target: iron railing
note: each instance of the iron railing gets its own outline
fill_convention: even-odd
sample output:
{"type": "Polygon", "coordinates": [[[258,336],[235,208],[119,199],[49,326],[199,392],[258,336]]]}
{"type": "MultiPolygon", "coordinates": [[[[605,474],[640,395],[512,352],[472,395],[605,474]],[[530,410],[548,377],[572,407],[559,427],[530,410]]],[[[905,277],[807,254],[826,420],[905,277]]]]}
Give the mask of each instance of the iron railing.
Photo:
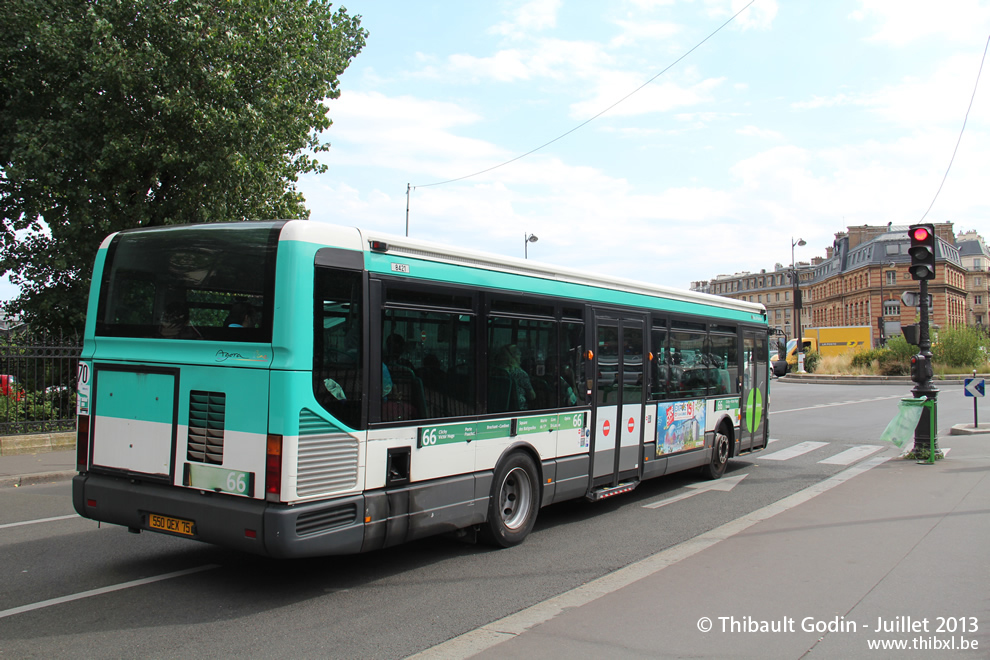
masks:
{"type": "Polygon", "coordinates": [[[8,435],[72,431],[75,427],[77,367],[82,346],[80,339],[75,337],[59,337],[43,334],[16,333],[0,338],[0,435],[8,435]]]}

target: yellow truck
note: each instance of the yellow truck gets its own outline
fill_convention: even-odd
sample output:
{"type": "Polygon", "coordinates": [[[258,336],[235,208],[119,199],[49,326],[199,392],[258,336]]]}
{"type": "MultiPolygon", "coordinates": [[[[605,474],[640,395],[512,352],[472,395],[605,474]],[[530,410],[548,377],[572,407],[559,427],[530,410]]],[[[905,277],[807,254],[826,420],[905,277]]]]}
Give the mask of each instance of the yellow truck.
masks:
{"type": "MultiPolygon", "coordinates": [[[[803,330],[803,350],[805,354],[812,351],[819,352],[823,357],[847,354],[852,354],[872,348],[872,328],[868,326],[844,326],[842,327],[808,328],[803,330]]],[[[771,355],[771,360],[774,364],[774,371],[778,376],[796,369],[798,360],[797,351],[797,342],[794,338],[787,342],[786,349],[786,369],[782,364],[778,365],[774,355],[771,355]]]]}

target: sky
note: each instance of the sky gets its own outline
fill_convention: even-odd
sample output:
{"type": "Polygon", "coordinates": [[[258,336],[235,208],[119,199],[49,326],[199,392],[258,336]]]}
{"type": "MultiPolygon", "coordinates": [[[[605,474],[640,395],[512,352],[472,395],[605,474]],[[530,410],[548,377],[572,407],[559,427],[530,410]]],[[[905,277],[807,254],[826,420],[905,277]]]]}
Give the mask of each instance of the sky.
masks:
{"type": "Polygon", "coordinates": [[[953,221],[957,232],[974,230],[990,240],[990,70],[976,84],[990,30],[990,0],[832,0],[825,2],[722,0],[491,0],[484,2],[349,0],[341,3],[369,32],[366,46],[341,77],[341,97],[328,103],[332,126],[321,137],[333,146],[319,157],[329,171],[299,179],[313,221],[405,234],[408,184],[409,236],[516,257],[557,265],[682,288],[714,276],[790,264],[793,241],[797,262],[820,256],[846,226],[953,221]],[[965,120],[967,124],[944,185],[940,188],[965,120]]]}
{"type": "Polygon", "coordinates": [[[794,248],[797,261],[823,255],[837,233],[852,225],[907,224],[925,221],[954,223],[956,231],[976,230],[990,240],[990,64],[975,87],[990,29],[990,1],[832,0],[823,3],[757,0],[713,36],[749,0],[499,0],[484,2],[349,0],[341,4],[369,31],[366,47],[341,78],[342,95],[329,104],[333,125],[323,136],[333,148],[321,158],[329,172],[300,181],[313,220],[404,234],[409,183],[409,236],[522,258],[527,234],[540,239],[528,245],[529,259],[682,288],[720,275],[790,264],[792,240],[805,239],[807,246],[794,248]],[[976,87],[977,91],[949,176],[937,197],[976,87]],[[497,167],[559,137],[554,143],[519,160],[497,167]]]}

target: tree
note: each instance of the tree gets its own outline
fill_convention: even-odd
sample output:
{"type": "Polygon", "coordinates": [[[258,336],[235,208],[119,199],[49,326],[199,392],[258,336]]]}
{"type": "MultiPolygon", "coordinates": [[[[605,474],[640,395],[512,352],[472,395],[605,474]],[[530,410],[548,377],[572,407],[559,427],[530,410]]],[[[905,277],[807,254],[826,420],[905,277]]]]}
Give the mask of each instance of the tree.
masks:
{"type": "Polygon", "coordinates": [[[364,45],[367,34],[357,17],[322,0],[3,0],[0,9],[0,179],[0,274],[7,273],[22,292],[6,309],[38,327],[78,333],[83,327],[92,265],[102,239],[111,232],[133,227],[255,219],[309,217],[296,185],[298,174],[325,171],[313,155],[329,148],[318,135],[330,126],[326,101],[340,96],[338,78],[364,45]]]}

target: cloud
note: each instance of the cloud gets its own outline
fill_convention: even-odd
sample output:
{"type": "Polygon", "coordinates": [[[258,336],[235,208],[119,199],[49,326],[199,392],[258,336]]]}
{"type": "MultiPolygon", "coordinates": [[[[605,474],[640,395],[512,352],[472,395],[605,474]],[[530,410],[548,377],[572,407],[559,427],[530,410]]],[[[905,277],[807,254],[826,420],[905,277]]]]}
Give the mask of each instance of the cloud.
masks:
{"type": "Polygon", "coordinates": [[[724,82],[726,78],[707,78],[688,85],[683,85],[668,78],[661,78],[638,90],[631,96],[627,96],[643,84],[642,74],[623,72],[606,72],[594,81],[593,98],[571,104],[571,116],[576,119],[586,119],[621,101],[607,112],[609,117],[630,116],[669,111],[710,102],[713,98],[713,92],[724,82]]]}
{"type": "Polygon", "coordinates": [[[620,29],[620,34],[610,40],[609,45],[613,48],[619,48],[627,46],[631,46],[643,41],[652,42],[668,42],[677,35],[681,34],[684,30],[683,26],[672,22],[652,21],[643,21],[638,15],[635,19],[625,20],[618,19],[612,22],[620,29]]]}
{"type": "Polygon", "coordinates": [[[517,8],[514,12],[511,20],[501,22],[492,27],[490,32],[512,38],[519,38],[531,32],[540,31],[555,27],[558,13],[562,4],[562,0],[530,0],[517,8]]]}
{"type": "Polygon", "coordinates": [[[736,134],[749,137],[756,137],[764,139],[780,140],[783,139],[783,135],[777,131],[769,129],[762,129],[752,125],[748,125],[736,130],[736,134]]]}
{"type": "MultiPolygon", "coordinates": [[[[798,110],[816,110],[847,106],[865,108],[885,121],[916,128],[929,126],[934,123],[954,123],[960,126],[971,99],[979,68],[979,53],[954,54],[939,60],[937,66],[926,75],[905,77],[895,84],[886,85],[877,89],[858,92],[841,93],[831,96],[814,96],[809,100],[793,102],[789,106],[798,110]]],[[[990,106],[985,103],[974,103],[972,119],[990,120],[990,106]]]]}
{"type": "Polygon", "coordinates": [[[778,8],[776,0],[758,0],[750,5],[750,0],[705,0],[708,15],[713,18],[726,19],[736,14],[742,10],[749,4],[750,6],[740,13],[733,22],[743,30],[753,29],[768,30],[772,27],[773,21],[777,14],[778,8]]]}
{"type": "Polygon", "coordinates": [[[792,102],[791,107],[795,109],[812,109],[829,108],[858,102],[845,94],[839,94],[831,97],[813,96],[811,100],[792,102]]]}
{"type": "MultiPolygon", "coordinates": [[[[886,120],[909,126],[922,126],[935,122],[950,122],[960,126],[971,98],[979,68],[979,53],[952,56],[942,60],[937,69],[925,78],[916,77],[906,78],[897,85],[887,86],[863,98],[862,103],[886,120]]],[[[990,119],[990,107],[985,103],[974,105],[974,118],[990,119]]]]}
{"type": "Polygon", "coordinates": [[[866,38],[871,42],[902,46],[930,37],[941,37],[955,42],[971,43],[984,41],[990,24],[990,6],[978,0],[956,0],[934,4],[928,0],[860,0],[860,8],[850,13],[849,17],[855,21],[876,23],[876,30],[866,38]]]}
{"type": "Polygon", "coordinates": [[[380,167],[396,171],[413,172],[425,179],[436,180],[474,172],[511,157],[512,155],[486,141],[457,134],[456,130],[477,123],[482,119],[479,115],[453,103],[425,100],[409,96],[388,97],[378,92],[344,92],[340,98],[331,103],[329,113],[335,124],[321,136],[333,146],[328,153],[319,155],[319,160],[332,168],[359,167],[380,167]]]}

